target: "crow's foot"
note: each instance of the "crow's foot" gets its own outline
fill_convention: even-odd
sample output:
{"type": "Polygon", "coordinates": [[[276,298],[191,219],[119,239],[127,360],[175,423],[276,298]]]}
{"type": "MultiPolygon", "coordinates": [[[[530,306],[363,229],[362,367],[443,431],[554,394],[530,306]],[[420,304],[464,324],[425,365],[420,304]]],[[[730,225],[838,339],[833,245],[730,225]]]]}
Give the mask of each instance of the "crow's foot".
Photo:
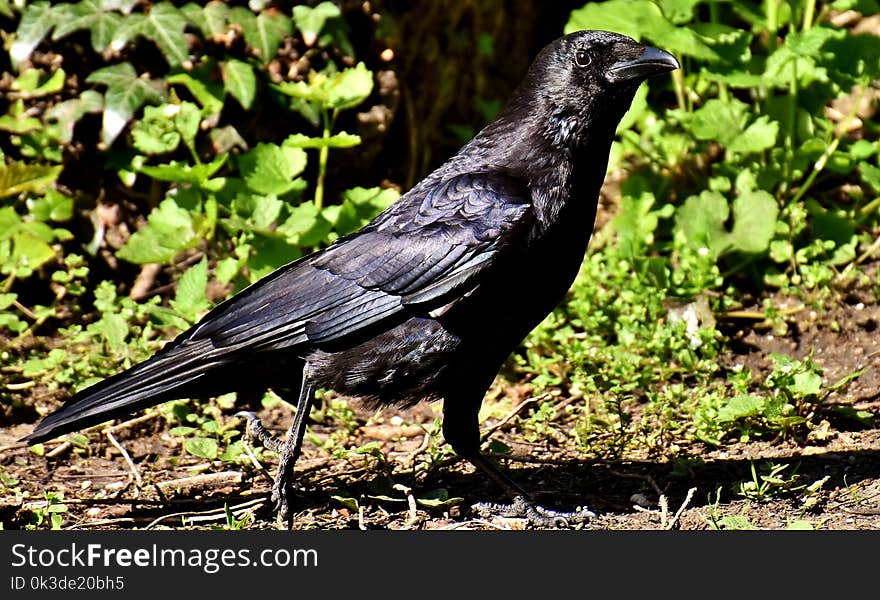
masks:
{"type": "Polygon", "coordinates": [[[472,506],[472,510],[480,516],[486,518],[497,516],[512,518],[524,518],[532,525],[538,527],[551,527],[564,528],[585,522],[596,515],[584,507],[572,512],[562,512],[544,508],[525,496],[517,495],[510,504],[488,503],[479,503],[472,506]]]}
{"type": "Polygon", "coordinates": [[[249,411],[239,411],[236,416],[247,419],[247,426],[245,430],[245,437],[249,440],[256,440],[265,448],[276,453],[280,453],[285,443],[279,438],[268,431],[254,413],[249,411]]]}
{"type": "Polygon", "coordinates": [[[245,433],[247,439],[257,441],[265,448],[279,455],[279,462],[278,471],[273,481],[271,500],[275,513],[280,524],[288,528],[292,527],[292,517],[291,504],[293,496],[293,464],[296,460],[295,453],[288,443],[267,431],[253,412],[243,411],[235,415],[246,419],[248,423],[245,433]]]}

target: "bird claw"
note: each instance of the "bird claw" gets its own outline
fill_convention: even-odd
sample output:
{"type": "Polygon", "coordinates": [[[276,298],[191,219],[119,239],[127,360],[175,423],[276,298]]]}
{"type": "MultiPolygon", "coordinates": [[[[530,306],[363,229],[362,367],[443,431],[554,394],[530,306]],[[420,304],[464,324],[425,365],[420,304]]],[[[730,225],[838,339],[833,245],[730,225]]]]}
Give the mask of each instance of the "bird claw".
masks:
{"type": "Polygon", "coordinates": [[[271,499],[273,503],[276,517],[280,525],[289,529],[292,528],[292,513],[290,505],[293,494],[292,484],[284,479],[280,474],[276,479],[273,485],[271,499]]]}
{"type": "Polygon", "coordinates": [[[566,528],[583,523],[596,515],[584,507],[572,512],[562,512],[549,509],[537,504],[533,500],[521,495],[517,495],[510,504],[490,503],[477,503],[472,506],[472,510],[480,516],[486,518],[494,516],[500,516],[510,518],[525,518],[532,526],[541,527],[566,528]]]}
{"type": "Polygon", "coordinates": [[[252,411],[238,411],[235,416],[246,419],[247,421],[247,426],[245,430],[245,437],[249,440],[256,440],[265,448],[278,454],[284,443],[280,439],[266,430],[259,418],[252,411]]]}

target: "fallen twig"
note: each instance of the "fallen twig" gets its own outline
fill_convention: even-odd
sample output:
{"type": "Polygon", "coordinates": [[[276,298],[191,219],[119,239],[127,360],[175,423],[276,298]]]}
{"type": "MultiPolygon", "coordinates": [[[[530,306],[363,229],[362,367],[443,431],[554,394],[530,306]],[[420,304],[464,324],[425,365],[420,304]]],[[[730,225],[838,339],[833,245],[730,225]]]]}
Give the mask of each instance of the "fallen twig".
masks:
{"type": "Polygon", "coordinates": [[[118,442],[109,429],[106,429],[104,433],[112,445],[119,451],[130,470],[133,475],[138,492],[142,486],[142,480],[138,471],[130,456],[123,446],[118,442]]]}

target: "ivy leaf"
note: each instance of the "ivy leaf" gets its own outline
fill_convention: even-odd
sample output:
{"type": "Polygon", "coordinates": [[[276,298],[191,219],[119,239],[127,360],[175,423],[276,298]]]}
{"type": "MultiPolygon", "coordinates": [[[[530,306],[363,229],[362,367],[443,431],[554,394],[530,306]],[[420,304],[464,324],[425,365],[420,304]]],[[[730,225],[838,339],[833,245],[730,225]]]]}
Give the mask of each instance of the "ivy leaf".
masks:
{"type": "Polygon", "coordinates": [[[139,77],[130,63],[122,63],[100,69],[90,74],[86,80],[90,83],[99,83],[107,86],[107,90],[104,96],[104,111],[101,135],[101,142],[106,146],[110,146],[138,109],[146,103],[160,103],[163,99],[164,91],[159,88],[158,83],[139,77]]]}
{"type": "Polygon", "coordinates": [[[264,11],[255,17],[245,9],[234,11],[234,17],[239,15],[246,14],[250,17],[237,22],[241,26],[245,40],[256,52],[263,64],[268,63],[275,55],[284,37],[292,33],[292,27],[291,20],[283,14],[273,11],[264,11]]]}
{"type": "Polygon", "coordinates": [[[93,90],[84,90],[79,96],[56,104],[47,109],[44,116],[48,123],[57,123],[59,134],[59,142],[68,144],[72,139],[76,123],[87,113],[100,113],[103,109],[104,104],[103,95],[93,90]]]}
{"type": "Polygon", "coordinates": [[[143,35],[154,42],[162,52],[171,67],[178,66],[189,58],[188,45],[183,32],[187,21],[177,8],[169,2],[163,2],[153,6],[146,15],[145,24],[143,30],[143,35]]]}
{"type": "Polygon", "coordinates": [[[248,63],[234,59],[229,60],[221,63],[221,71],[226,90],[246,109],[250,109],[255,98],[257,81],[253,68],[248,63]]]}
{"type": "Polygon", "coordinates": [[[312,8],[304,5],[293,6],[292,17],[297,28],[301,33],[305,44],[310,47],[314,45],[327,20],[331,18],[339,17],[341,13],[339,8],[332,2],[328,1],[324,1],[312,8]]]}
{"type": "Polygon", "coordinates": [[[136,264],[169,262],[180,251],[194,246],[199,240],[195,233],[192,218],[189,212],[181,208],[171,199],[165,199],[148,217],[148,224],[132,235],[116,253],[118,257],[136,264]]]}
{"type": "Polygon", "coordinates": [[[206,38],[216,38],[223,35],[227,32],[229,25],[229,8],[224,2],[212,1],[203,6],[195,3],[188,3],[180,8],[181,12],[190,23],[200,30],[206,38]]]}
{"type": "Polygon", "coordinates": [[[90,31],[90,39],[93,50],[98,53],[102,52],[111,42],[122,21],[122,17],[114,12],[107,12],[103,0],[83,0],[71,7],[69,16],[66,20],[58,22],[53,33],[52,39],[57,40],[68,35],[73,32],[85,29],[90,31]]]}
{"type": "Polygon", "coordinates": [[[12,65],[17,69],[22,63],[28,59],[34,50],[59,21],[67,9],[61,7],[66,5],[52,7],[48,2],[37,2],[28,4],[23,12],[15,35],[15,39],[10,48],[9,52],[12,65]]]}
{"type": "Polygon", "coordinates": [[[0,164],[0,198],[26,192],[41,193],[56,180],[63,167],[59,165],[55,166],[47,166],[18,161],[7,164],[0,164]]]}
{"type": "Polygon", "coordinates": [[[290,191],[296,187],[294,180],[305,168],[307,160],[304,150],[298,148],[286,147],[262,143],[239,158],[239,167],[242,177],[250,189],[260,194],[268,195],[272,194],[281,195],[290,191]]]}

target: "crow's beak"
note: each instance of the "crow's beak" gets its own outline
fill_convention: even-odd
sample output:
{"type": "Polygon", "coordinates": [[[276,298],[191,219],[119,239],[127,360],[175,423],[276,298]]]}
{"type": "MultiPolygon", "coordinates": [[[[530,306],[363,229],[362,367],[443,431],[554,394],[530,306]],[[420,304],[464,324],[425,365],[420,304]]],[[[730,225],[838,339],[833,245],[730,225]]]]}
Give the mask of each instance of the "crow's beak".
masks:
{"type": "Polygon", "coordinates": [[[608,78],[613,82],[618,82],[630,80],[642,80],[666,72],[674,70],[680,67],[678,61],[669,53],[654,47],[647,47],[637,59],[614,63],[608,70],[608,78]]]}

